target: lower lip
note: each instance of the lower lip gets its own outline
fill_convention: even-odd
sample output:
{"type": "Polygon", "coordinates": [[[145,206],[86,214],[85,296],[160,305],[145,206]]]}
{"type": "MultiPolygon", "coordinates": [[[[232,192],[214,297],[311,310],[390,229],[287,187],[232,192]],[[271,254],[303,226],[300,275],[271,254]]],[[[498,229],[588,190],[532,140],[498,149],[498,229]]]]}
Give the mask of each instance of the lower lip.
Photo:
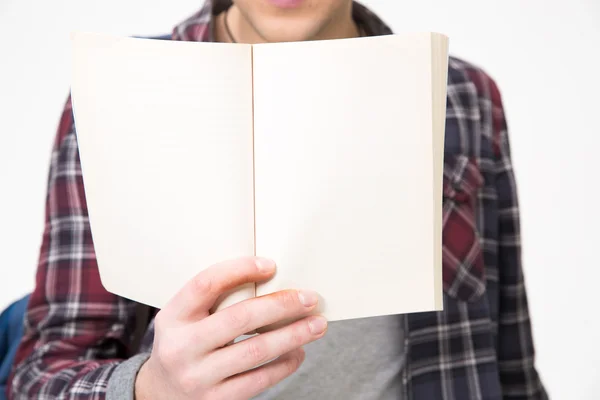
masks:
{"type": "Polygon", "coordinates": [[[304,0],[268,0],[269,2],[277,7],[282,8],[296,8],[300,6],[304,0]]]}

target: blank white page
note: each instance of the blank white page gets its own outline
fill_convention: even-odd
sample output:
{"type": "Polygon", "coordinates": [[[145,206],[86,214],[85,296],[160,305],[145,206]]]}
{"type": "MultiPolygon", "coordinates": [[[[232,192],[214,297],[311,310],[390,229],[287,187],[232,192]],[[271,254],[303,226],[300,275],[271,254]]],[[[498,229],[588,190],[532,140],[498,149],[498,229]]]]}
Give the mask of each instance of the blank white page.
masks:
{"type": "Polygon", "coordinates": [[[257,254],[275,258],[279,267],[274,279],[257,287],[257,296],[286,288],[307,288],[321,293],[323,307],[318,311],[331,320],[336,320],[441,309],[440,269],[435,267],[434,246],[436,232],[433,209],[441,206],[441,198],[436,200],[433,153],[432,58],[431,33],[331,41],[254,45],[254,105],[256,248],[257,254]]]}
{"type": "MultiPolygon", "coordinates": [[[[252,158],[252,94],[251,47],[246,45],[158,41],[145,39],[119,38],[93,34],[78,33],[73,35],[73,71],[72,94],[84,183],[95,250],[103,285],[112,293],[160,308],[193,276],[213,263],[233,257],[254,254],[252,158]]],[[[250,284],[235,292],[223,305],[254,296],[254,285],[250,284]]]]}

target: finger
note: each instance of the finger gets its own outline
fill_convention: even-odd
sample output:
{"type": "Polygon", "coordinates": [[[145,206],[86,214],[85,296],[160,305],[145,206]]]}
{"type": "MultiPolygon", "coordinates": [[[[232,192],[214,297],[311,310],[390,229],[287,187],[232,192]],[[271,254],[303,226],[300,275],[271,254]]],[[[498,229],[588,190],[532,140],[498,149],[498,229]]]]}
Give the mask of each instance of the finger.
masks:
{"type": "Polygon", "coordinates": [[[265,365],[230,378],[218,384],[213,391],[217,399],[246,399],[251,398],[257,395],[291,375],[298,369],[304,360],[305,356],[304,350],[300,348],[292,351],[265,365]]]}
{"type": "Polygon", "coordinates": [[[197,351],[206,352],[223,346],[238,337],[263,326],[268,325],[284,320],[297,320],[316,308],[318,301],[318,296],[315,292],[309,291],[285,290],[238,303],[219,311],[195,323],[193,328],[193,332],[202,332],[202,336],[206,339],[198,346],[197,351]]]}
{"type": "Polygon", "coordinates": [[[219,263],[205,269],[185,284],[183,288],[174,296],[163,310],[180,319],[191,319],[196,318],[200,315],[207,315],[209,311],[221,294],[247,283],[263,281],[271,277],[275,271],[275,264],[272,260],[256,257],[245,257],[219,263]]]}
{"type": "Polygon", "coordinates": [[[327,321],[322,316],[314,316],[305,318],[290,325],[268,333],[256,336],[210,353],[203,361],[203,365],[210,366],[210,382],[217,383],[227,378],[251,369],[316,340],[324,336],[327,326],[327,321]]]}

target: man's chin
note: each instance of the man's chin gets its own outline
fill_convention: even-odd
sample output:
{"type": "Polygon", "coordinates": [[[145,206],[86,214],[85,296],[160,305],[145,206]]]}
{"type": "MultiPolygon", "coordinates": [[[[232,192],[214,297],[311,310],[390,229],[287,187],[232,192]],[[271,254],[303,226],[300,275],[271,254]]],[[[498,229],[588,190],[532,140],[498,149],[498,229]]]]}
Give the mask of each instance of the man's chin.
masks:
{"type": "Polygon", "coordinates": [[[315,27],[314,22],[308,24],[304,24],[293,21],[291,21],[285,25],[281,24],[274,25],[264,24],[260,24],[263,26],[256,26],[257,30],[263,39],[267,42],[292,42],[314,40],[320,31],[316,25],[315,27]]]}

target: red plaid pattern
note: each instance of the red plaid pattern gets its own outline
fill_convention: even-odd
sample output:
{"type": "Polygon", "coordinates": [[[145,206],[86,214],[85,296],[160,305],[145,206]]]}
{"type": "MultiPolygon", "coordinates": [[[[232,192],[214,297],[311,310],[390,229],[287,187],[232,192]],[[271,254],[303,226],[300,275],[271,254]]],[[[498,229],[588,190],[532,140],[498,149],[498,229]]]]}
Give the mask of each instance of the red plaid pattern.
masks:
{"type": "MultiPolygon", "coordinates": [[[[443,268],[445,299],[444,312],[405,315],[406,364],[402,380],[406,398],[419,400],[546,399],[546,394],[534,366],[534,351],[520,253],[519,212],[506,123],[500,94],[493,80],[481,70],[458,59],[451,58],[448,79],[444,180],[443,268]]],[[[34,291],[30,301],[25,323],[25,335],[17,356],[9,397],[13,399],[105,399],[108,381],[117,366],[131,355],[132,336],[136,326],[136,303],[105,292],[100,280],[89,225],[71,105],[67,102],[58,130],[50,165],[45,227],[34,291]]],[[[174,29],[172,40],[210,41],[213,4],[208,1],[200,11],[174,29]]],[[[354,3],[354,17],[368,35],[390,34],[391,30],[369,10],[354,3]]],[[[154,331],[150,321],[140,352],[150,352],[154,331]]],[[[224,0],[215,5],[221,9],[230,3],[224,0]]]]}
{"type": "Polygon", "coordinates": [[[444,164],[444,176],[443,193],[444,197],[443,210],[443,280],[444,288],[448,295],[461,299],[470,301],[477,300],[485,291],[483,255],[477,230],[475,208],[477,204],[477,195],[484,182],[481,174],[475,163],[464,156],[450,157],[446,156],[444,164]]]}

